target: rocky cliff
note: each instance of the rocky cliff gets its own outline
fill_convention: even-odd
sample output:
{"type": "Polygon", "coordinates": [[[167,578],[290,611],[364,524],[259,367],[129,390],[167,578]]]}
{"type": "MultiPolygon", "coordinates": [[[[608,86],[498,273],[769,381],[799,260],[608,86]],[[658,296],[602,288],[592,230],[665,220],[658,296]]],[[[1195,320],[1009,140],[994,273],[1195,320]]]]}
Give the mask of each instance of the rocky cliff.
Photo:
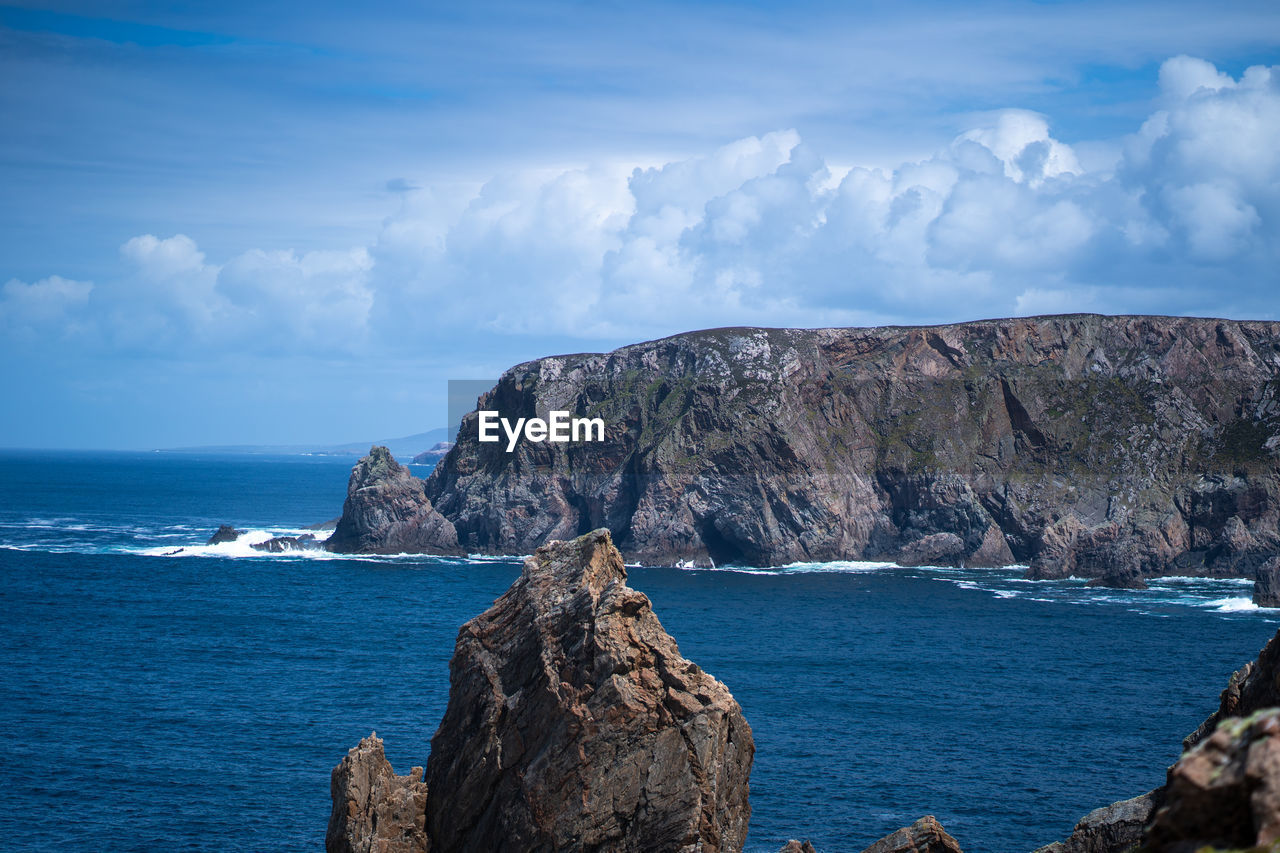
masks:
{"type": "Polygon", "coordinates": [[[437,849],[557,851],[739,851],[745,839],[749,814],[748,779],[754,751],[751,732],[728,688],[681,656],[675,642],[661,627],[645,595],[626,586],[626,570],[606,530],[543,547],[527,560],[521,577],[492,608],[462,627],[450,668],[450,699],[427,765],[429,831],[437,849]]]}
{"type": "Polygon", "coordinates": [[[775,565],[808,560],[877,559],[974,565],[1030,564],[1032,577],[1093,576],[1121,586],[1158,574],[1250,575],[1280,548],[1280,323],[1153,317],[1073,315],[914,328],[793,330],[723,329],[685,334],[608,353],[547,357],[509,369],[479,404],[514,420],[559,410],[605,419],[605,441],[566,443],[480,443],[475,413],[463,421],[457,443],[427,481],[425,494],[454,525],[460,546],[471,552],[528,553],[543,542],[606,526],[628,559],[652,563],[683,561],[775,565]]]}
{"type": "Polygon", "coordinates": [[[487,850],[538,851],[741,851],[749,819],[748,782],[754,751],[751,730],[727,687],[686,659],[659,623],[646,596],[628,587],[622,558],[603,529],[569,542],[551,542],[526,560],[521,576],[493,606],[461,628],[450,667],[450,692],[446,712],[432,741],[424,786],[417,768],[407,777],[394,776],[377,739],[365,739],[333,772],[334,804],[326,842],[329,853],[487,850]]]}
{"type": "Polygon", "coordinates": [[[355,466],[350,477],[342,515],[324,547],[336,553],[414,553],[461,554],[454,525],[436,511],[425,494],[424,484],[394,459],[387,447],[375,446],[355,466]]]}

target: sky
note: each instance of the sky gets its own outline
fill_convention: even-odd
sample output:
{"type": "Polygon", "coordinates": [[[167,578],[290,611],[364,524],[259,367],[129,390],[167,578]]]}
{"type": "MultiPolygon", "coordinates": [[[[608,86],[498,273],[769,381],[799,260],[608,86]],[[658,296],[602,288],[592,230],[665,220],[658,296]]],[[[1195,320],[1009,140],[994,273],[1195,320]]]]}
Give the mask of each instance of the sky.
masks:
{"type": "Polygon", "coordinates": [[[981,318],[1089,311],[1277,319],[1280,303],[1280,10],[1275,3],[966,2],[514,3],[151,2],[0,3],[0,447],[137,449],[208,444],[331,444],[422,432],[445,424],[446,380],[496,377],[513,364],[551,354],[602,350],[693,329],[732,325],[817,327],[947,323],[981,318]]]}

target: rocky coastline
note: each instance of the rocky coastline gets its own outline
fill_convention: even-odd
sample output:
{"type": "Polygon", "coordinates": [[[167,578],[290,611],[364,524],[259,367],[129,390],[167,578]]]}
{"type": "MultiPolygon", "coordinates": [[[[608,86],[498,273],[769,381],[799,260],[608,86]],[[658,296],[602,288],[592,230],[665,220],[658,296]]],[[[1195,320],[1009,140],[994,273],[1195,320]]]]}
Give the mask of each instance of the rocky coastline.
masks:
{"type": "MultiPolygon", "coordinates": [[[[547,541],[607,527],[628,562],[779,566],[799,561],[880,560],[908,565],[1026,566],[1029,579],[1086,577],[1103,586],[1142,587],[1145,579],[1166,575],[1260,577],[1280,554],[1280,323],[1153,317],[1070,315],[912,328],[790,330],[724,329],[690,333],[605,353],[545,358],[510,368],[478,405],[518,418],[561,409],[605,420],[604,441],[565,444],[521,442],[508,454],[501,443],[478,442],[475,412],[464,420],[456,443],[420,488],[385,453],[361,461],[331,551],[528,554],[547,541]]],[[[1280,600],[1264,583],[1260,600],[1280,600]]]]}

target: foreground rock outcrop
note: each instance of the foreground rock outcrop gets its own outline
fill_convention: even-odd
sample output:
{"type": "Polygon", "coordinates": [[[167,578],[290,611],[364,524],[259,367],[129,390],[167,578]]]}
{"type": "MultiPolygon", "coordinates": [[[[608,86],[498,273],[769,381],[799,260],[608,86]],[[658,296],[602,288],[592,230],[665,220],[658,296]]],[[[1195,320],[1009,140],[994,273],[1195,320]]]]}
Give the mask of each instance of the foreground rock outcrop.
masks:
{"type": "Polygon", "coordinates": [[[371,734],[350,751],[331,774],[331,794],[333,805],[325,840],[326,853],[427,853],[430,849],[425,826],[427,787],[422,781],[423,767],[414,767],[408,776],[397,776],[385,756],[382,740],[371,734]]]}
{"type": "Polygon", "coordinates": [[[686,659],[658,621],[646,596],[626,586],[626,569],[606,530],[599,530],[572,541],[549,543],[526,560],[521,576],[491,608],[462,627],[451,664],[449,703],[431,745],[425,784],[417,767],[409,777],[394,776],[376,737],[365,738],[332,773],[334,805],[326,841],[328,853],[426,851],[485,851],[741,851],[749,820],[748,784],[754,749],[751,730],[727,687],[686,659]]]}
{"type": "Polygon", "coordinates": [[[1210,735],[1223,720],[1232,717],[1246,717],[1266,708],[1280,707],[1280,630],[1260,652],[1257,659],[1246,664],[1230,676],[1227,686],[1220,695],[1218,708],[1192,733],[1184,739],[1183,750],[1189,750],[1210,735]]]}
{"type": "Polygon", "coordinates": [[[898,830],[881,839],[862,851],[862,853],[962,853],[960,846],[932,815],[927,815],[909,826],[898,830]]]}
{"type": "Polygon", "coordinates": [[[1131,849],[1141,842],[1143,832],[1153,813],[1163,801],[1165,791],[1161,788],[1146,794],[1096,809],[1080,820],[1067,839],[1037,849],[1034,853],[1120,853],[1131,849]]]}
{"type": "Polygon", "coordinates": [[[1190,853],[1201,849],[1267,846],[1280,843],[1280,664],[1280,630],[1263,649],[1257,658],[1234,673],[1220,696],[1219,708],[1183,741],[1184,754],[1168,772],[1166,784],[1142,796],[1097,809],[1080,821],[1069,838],[1040,848],[1033,853],[1190,853]]]}
{"type": "Polygon", "coordinates": [[[387,447],[375,446],[352,470],[342,514],[325,545],[327,550],[339,553],[412,553],[461,554],[454,525],[436,511],[424,491],[424,484],[394,459],[387,447]]]}
{"type": "Polygon", "coordinates": [[[1169,770],[1163,806],[1158,810],[1144,836],[1144,850],[1172,853],[1191,853],[1207,846],[1232,849],[1268,847],[1280,841],[1280,709],[1271,708],[1244,719],[1232,717],[1222,720],[1211,735],[1191,749],[1169,770]]]}
{"type": "Polygon", "coordinates": [[[492,607],[462,628],[450,667],[450,700],[432,744],[426,779],[432,791],[427,810],[429,833],[438,850],[619,851],[740,851],[749,819],[748,780],[754,749],[751,732],[728,688],[683,657],[654,614],[646,596],[626,586],[626,568],[607,531],[600,530],[568,542],[551,542],[526,560],[521,578],[492,607]]]}
{"type": "MultiPolygon", "coordinates": [[[[474,412],[463,421],[456,444],[427,480],[425,495],[454,528],[458,545],[470,552],[527,554],[544,542],[607,527],[628,560],[665,564],[680,561],[776,565],[809,560],[876,559],[970,565],[1029,564],[1032,578],[1090,577],[1110,586],[1139,587],[1143,578],[1169,573],[1249,577],[1280,549],[1280,323],[1153,317],[1075,315],[975,322],[939,327],[805,330],[723,329],[690,333],[605,353],[545,358],[509,369],[479,405],[513,419],[561,410],[604,420],[604,441],[553,442],[481,443],[474,412]]],[[[421,536],[425,551],[439,536],[421,536]]]]}

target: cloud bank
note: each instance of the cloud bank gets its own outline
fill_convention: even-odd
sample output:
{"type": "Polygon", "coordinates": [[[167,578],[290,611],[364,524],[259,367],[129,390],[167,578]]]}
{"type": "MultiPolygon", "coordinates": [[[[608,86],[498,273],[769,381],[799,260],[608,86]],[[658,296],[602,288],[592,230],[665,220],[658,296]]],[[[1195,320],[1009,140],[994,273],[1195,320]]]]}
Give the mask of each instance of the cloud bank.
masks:
{"type": "Polygon", "coordinates": [[[801,326],[933,322],[1068,311],[1135,312],[1276,317],[1280,246],[1280,67],[1251,67],[1238,80],[1199,59],[1179,55],[1160,67],[1160,96],[1147,120],[1128,137],[1092,145],[1115,156],[1087,158],[1052,133],[1051,117],[1016,109],[981,115],[943,151],[888,171],[828,163],[792,129],[739,140],[708,153],[654,167],[543,170],[500,176],[467,193],[391,178],[400,206],[368,246],[301,253],[252,249],[212,264],[189,236],[138,235],[123,244],[118,272],[88,283],[53,276],[31,283],[11,280],[0,289],[0,326],[14,342],[79,340],[109,350],[194,353],[230,347],[242,352],[342,355],[423,348],[426,338],[541,335],[584,341],[636,340],[698,327],[738,324],[801,326]]]}

